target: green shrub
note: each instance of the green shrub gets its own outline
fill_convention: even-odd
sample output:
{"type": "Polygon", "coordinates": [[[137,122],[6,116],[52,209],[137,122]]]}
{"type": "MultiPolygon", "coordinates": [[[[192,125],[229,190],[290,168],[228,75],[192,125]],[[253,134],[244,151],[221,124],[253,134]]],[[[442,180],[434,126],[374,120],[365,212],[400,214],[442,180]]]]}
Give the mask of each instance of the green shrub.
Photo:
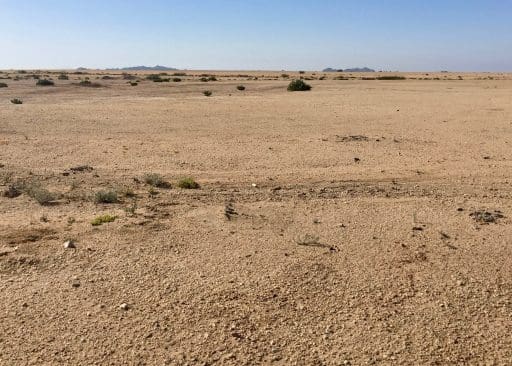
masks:
{"type": "Polygon", "coordinates": [[[58,197],[56,194],[49,191],[46,188],[42,187],[38,184],[25,184],[22,188],[25,193],[30,197],[35,200],[41,205],[47,205],[56,200],[58,197]]]}
{"type": "Polygon", "coordinates": [[[202,82],[207,82],[210,80],[206,77],[201,77],[199,80],[202,82]]]}
{"type": "Polygon", "coordinates": [[[23,104],[23,101],[21,99],[15,98],[13,99],[11,99],[11,103],[16,104],[23,104]]]}
{"type": "Polygon", "coordinates": [[[183,77],[188,75],[184,72],[176,72],[171,75],[173,76],[179,76],[183,77]]]}
{"type": "Polygon", "coordinates": [[[138,84],[138,82],[132,81],[130,83],[131,86],[137,86],[138,84]]]}
{"type": "Polygon", "coordinates": [[[95,202],[98,203],[107,203],[105,204],[115,203],[119,202],[118,196],[116,191],[111,190],[107,191],[104,190],[96,192],[95,197],[95,202]]]}
{"type": "Polygon", "coordinates": [[[246,89],[245,86],[241,85],[238,85],[237,88],[237,90],[242,91],[244,91],[246,89]]]}
{"type": "Polygon", "coordinates": [[[182,178],[178,183],[178,187],[185,189],[196,189],[200,188],[200,186],[194,179],[190,177],[185,177],[187,178],[182,178]]]}
{"type": "Polygon", "coordinates": [[[105,214],[103,215],[98,216],[91,221],[91,225],[95,226],[99,226],[105,223],[109,223],[115,221],[117,217],[113,215],[105,214]]]}
{"type": "Polygon", "coordinates": [[[3,88],[8,87],[8,84],[1,82],[0,83],[0,88],[3,88]]]}
{"type": "Polygon", "coordinates": [[[176,82],[181,82],[182,80],[182,79],[178,77],[175,77],[171,79],[173,80],[171,81],[176,82]]]}
{"type": "Polygon", "coordinates": [[[203,91],[203,94],[208,97],[209,97],[213,94],[212,91],[206,90],[207,91],[203,91]]]}
{"type": "Polygon", "coordinates": [[[284,78],[289,78],[289,75],[287,74],[281,74],[281,77],[284,78]]]}
{"type": "Polygon", "coordinates": [[[69,76],[66,74],[61,74],[58,76],[58,80],[69,80],[69,76]]]}
{"type": "Polygon", "coordinates": [[[287,90],[290,91],[307,91],[311,90],[312,87],[308,84],[306,83],[302,80],[294,80],[289,83],[287,90]]]}
{"type": "Polygon", "coordinates": [[[162,188],[171,188],[171,187],[170,183],[165,180],[162,176],[156,173],[149,173],[144,176],[144,182],[149,185],[153,187],[162,188]]]}
{"type": "Polygon", "coordinates": [[[36,84],[38,86],[54,86],[54,82],[52,80],[44,79],[39,79],[36,84]]]}
{"type": "Polygon", "coordinates": [[[208,79],[208,81],[217,81],[217,78],[214,76],[210,76],[208,79]]]}

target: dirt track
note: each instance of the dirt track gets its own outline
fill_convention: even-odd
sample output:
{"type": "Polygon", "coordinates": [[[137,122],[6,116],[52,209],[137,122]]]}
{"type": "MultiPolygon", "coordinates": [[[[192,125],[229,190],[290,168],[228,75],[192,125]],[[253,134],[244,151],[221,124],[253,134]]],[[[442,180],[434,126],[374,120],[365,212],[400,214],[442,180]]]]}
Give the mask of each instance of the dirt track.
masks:
{"type": "Polygon", "coordinates": [[[217,74],[219,81],[203,83],[187,76],[180,84],[144,81],[134,88],[121,79],[101,80],[102,88],[77,87],[78,74],[52,87],[35,87],[35,80],[7,81],[9,88],[0,88],[0,187],[3,191],[17,182],[37,184],[60,196],[54,204],[41,206],[25,193],[16,198],[0,197],[0,364],[196,365],[345,365],[445,365],[459,364],[506,365],[512,363],[512,76],[464,74],[460,81],[457,74],[430,74],[442,80],[331,80],[311,80],[312,92],[286,92],[287,79],[267,80],[279,73],[249,81],[235,73],[217,74]],[[101,189],[119,191],[120,203],[95,204],[93,195],[101,189]],[[145,173],[158,173],[173,185],[170,189],[148,187],[143,178],[145,173]],[[202,186],[197,191],[178,188],[175,182],[190,175],[202,186]],[[114,222],[92,227],[91,220],[102,213],[118,216],[114,222]],[[76,250],[62,247],[67,238],[76,241],[76,250]],[[87,164],[94,169],[74,172],[69,168],[87,164]],[[14,96],[23,99],[22,106],[9,103],[14,96]],[[213,90],[213,97],[202,96],[202,90],[213,90]],[[242,83],[246,91],[235,90],[242,83]]]}

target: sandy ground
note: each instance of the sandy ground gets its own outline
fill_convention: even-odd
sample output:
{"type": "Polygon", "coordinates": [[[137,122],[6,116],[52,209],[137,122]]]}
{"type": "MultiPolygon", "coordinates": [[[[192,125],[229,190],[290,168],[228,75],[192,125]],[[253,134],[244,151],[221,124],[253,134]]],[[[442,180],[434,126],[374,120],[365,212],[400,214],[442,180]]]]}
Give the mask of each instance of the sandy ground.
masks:
{"type": "Polygon", "coordinates": [[[3,79],[9,87],[0,89],[0,190],[24,186],[17,198],[0,196],[0,365],[370,365],[512,365],[512,75],[502,74],[407,74],[408,80],[389,81],[352,79],[332,80],[338,74],[306,74],[313,91],[289,93],[281,73],[215,73],[219,81],[203,83],[194,72],[180,82],[154,83],[143,79],[138,86],[131,86],[117,74],[113,80],[95,80],[99,76],[70,74],[70,80],[57,80],[54,87],[36,87],[34,79],[3,79]],[[55,194],[57,200],[42,206],[26,193],[30,186],[42,187],[55,194]],[[172,188],[153,188],[144,182],[145,173],[160,173],[172,188]],[[120,203],[96,203],[94,197],[99,190],[118,191],[120,203]],[[192,176],[202,187],[193,190],[177,188],[178,179],[192,176]],[[116,221],[93,227],[90,221],[102,214],[116,215],[116,221]],[[75,83],[87,76],[103,85],[98,88],[81,87],[75,83]],[[77,248],[67,250],[62,243],[72,238],[77,248]],[[21,106],[9,103],[14,96],[24,100],[21,106]],[[93,169],[69,170],[85,164],[93,169]],[[211,89],[211,98],[201,94],[211,89]]]}

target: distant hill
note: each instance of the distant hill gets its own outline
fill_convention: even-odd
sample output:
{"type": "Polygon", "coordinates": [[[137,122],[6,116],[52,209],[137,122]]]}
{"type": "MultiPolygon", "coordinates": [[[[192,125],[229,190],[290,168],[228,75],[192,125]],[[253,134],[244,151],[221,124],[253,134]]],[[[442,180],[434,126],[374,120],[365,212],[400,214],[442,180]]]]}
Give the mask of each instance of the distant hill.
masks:
{"type": "Polygon", "coordinates": [[[324,69],[323,72],[374,72],[376,71],[367,67],[360,68],[356,68],[340,69],[329,68],[331,67],[324,69]]]}
{"type": "Polygon", "coordinates": [[[376,71],[367,67],[362,67],[364,68],[351,68],[343,70],[346,72],[374,72],[376,71]]]}
{"type": "Polygon", "coordinates": [[[138,66],[121,68],[117,68],[107,69],[110,70],[133,71],[168,71],[179,70],[175,68],[158,65],[152,67],[144,66],[138,66]]]}

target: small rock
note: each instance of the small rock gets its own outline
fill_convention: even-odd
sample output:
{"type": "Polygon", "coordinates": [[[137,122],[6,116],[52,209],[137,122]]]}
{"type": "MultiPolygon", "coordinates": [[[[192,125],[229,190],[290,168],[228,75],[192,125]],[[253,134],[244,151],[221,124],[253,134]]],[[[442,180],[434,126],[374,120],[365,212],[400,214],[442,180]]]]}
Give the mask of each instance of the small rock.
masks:
{"type": "Polygon", "coordinates": [[[68,241],[64,242],[64,248],[69,249],[75,249],[76,247],[75,242],[72,240],[66,240],[68,241]]]}
{"type": "Polygon", "coordinates": [[[251,186],[255,188],[257,187],[257,184],[256,183],[252,183],[251,186]]]}
{"type": "Polygon", "coordinates": [[[127,303],[124,303],[122,304],[118,307],[122,310],[129,310],[130,307],[129,306],[127,303]]]}

